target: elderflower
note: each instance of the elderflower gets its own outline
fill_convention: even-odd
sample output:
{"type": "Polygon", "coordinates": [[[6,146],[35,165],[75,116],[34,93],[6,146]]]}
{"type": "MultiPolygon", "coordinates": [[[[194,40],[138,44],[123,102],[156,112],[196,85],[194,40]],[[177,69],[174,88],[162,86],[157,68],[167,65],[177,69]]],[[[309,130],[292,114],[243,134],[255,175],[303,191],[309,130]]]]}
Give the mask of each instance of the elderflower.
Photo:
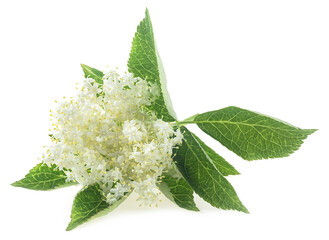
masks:
{"type": "Polygon", "coordinates": [[[103,84],[98,84],[94,79],[88,78],[84,79],[82,86],[75,97],[58,102],[58,108],[50,114],[54,125],[51,130],[52,141],[43,160],[47,164],[55,163],[67,176],[67,181],[75,181],[84,186],[98,184],[106,195],[109,203],[112,204],[133,190],[139,194],[139,199],[143,205],[151,205],[156,204],[159,193],[157,184],[163,172],[172,170],[173,164],[171,156],[173,147],[182,142],[182,134],[173,128],[173,123],[169,123],[156,118],[154,113],[146,109],[159,94],[157,86],[139,78],[134,78],[132,74],[119,75],[114,70],[104,74],[103,84]]]}

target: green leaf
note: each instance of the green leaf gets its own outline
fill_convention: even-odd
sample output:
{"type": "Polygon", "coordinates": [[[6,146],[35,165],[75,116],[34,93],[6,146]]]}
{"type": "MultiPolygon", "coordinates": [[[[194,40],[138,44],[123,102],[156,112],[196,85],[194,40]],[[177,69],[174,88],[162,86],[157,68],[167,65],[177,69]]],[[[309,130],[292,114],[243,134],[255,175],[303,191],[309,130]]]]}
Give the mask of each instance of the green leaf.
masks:
{"type": "Polygon", "coordinates": [[[239,199],[233,187],[218,170],[213,163],[194,135],[189,130],[182,126],[182,132],[184,132],[184,137],[183,142],[174,155],[174,159],[179,170],[190,185],[197,194],[212,205],[212,206],[226,210],[232,209],[248,213],[248,211],[239,199]]]}
{"type": "Polygon", "coordinates": [[[67,178],[64,172],[58,169],[56,165],[52,163],[51,167],[49,167],[45,164],[44,163],[40,163],[32,169],[29,172],[24,178],[12,184],[12,186],[25,188],[33,190],[50,190],[63,187],[70,186],[76,184],[76,182],[66,182],[67,178]]]}
{"type": "Polygon", "coordinates": [[[100,71],[94,68],[92,68],[86,65],[82,64],[81,65],[81,66],[85,75],[85,78],[91,78],[95,80],[98,84],[103,84],[103,76],[104,76],[103,72],[100,71]]]}
{"type": "Polygon", "coordinates": [[[223,176],[234,175],[239,175],[240,173],[229,163],[222,157],[219,155],[212,149],[208,146],[199,138],[196,135],[192,133],[194,137],[198,142],[210,159],[217,169],[223,176]]]}
{"type": "Polygon", "coordinates": [[[169,94],[167,89],[166,78],[161,59],[158,53],[154,37],[153,29],[149,13],[146,8],[145,17],[137,28],[137,31],[133,40],[130,55],[128,62],[128,71],[134,74],[134,77],[139,77],[146,80],[150,82],[158,85],[161,90],[159,97],[154,101],[150,107],[150,110],[153,110],[158,118],[161,118],[165,121],[175,121],[176,115],[173,109],[169,94]]]}
{"type": "Polygon", "coordinates": [[[305,138],[317,130],[311,129],[304,130],[279,120],[258,113],[235,107],[228,107],[215,111],[207,112],[196,116],[193,121],[195,123],[206,133],[221,143],[226,147],[244,159],[249,160],[264,159],[282,157],[288,156],[299,148],[305,138]]]}
{"type": "Polygon", "coordinates": [[[111,205],[106,201],[106,198],[98,185],[92,185],[82,189],[76,196],[74,201],[71,213],[71,220],[66,230],[69,231],[84,223],[97,217],[103,216],[114,210],[117,207],[125,200],[130,193],[128,193],[118,201],[111,205]]]}
{"type": "Polygon", "coordinates": [[[193,190],[188,183],[183,177],[179,178],[171,176],[165,173],[164,177],[159,185],[159,188],[162,193],[169,199],[180,207],[189,210],[195,211],[199,211],[199,210],[196,206],[193,195],[193,190]]]}

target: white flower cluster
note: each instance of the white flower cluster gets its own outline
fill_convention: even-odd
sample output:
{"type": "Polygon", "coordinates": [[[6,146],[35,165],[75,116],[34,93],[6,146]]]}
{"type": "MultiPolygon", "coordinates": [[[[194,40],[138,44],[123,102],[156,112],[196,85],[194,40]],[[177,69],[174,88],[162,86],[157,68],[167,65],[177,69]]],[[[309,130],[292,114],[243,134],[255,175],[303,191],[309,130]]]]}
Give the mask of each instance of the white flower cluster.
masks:
{"type": "Polygon", "coordinates": [[[113,203],[124,196],[128,192],[133,190],[139,194],[139,198],[145,206],[156,204],[158,195],[157,184],[161,177],[163,171],[173,167],[172,156],[172,149],[182,141],[182,135],[179,130],[173,130],[173,123],[168,123],[156,118],[154,114],[146,109],[158,95],[158,90],[157,86],[149,83],[145,80],[138,78],[134,78],[132,74],[120,75],[114,71],[109,71],[103,78],[103,84],[99,84],[90,78],[85,79],[82,88],[78,88],[78,96],[59,102],[56,110],[51,113],[52,127],[51,132],[52,142],[42,160],[48,164],[55,163],[60,169],[65,171],[69,181],[75,181],[85,186],[98,183],[107,196],[109,203],[113,203]]]}

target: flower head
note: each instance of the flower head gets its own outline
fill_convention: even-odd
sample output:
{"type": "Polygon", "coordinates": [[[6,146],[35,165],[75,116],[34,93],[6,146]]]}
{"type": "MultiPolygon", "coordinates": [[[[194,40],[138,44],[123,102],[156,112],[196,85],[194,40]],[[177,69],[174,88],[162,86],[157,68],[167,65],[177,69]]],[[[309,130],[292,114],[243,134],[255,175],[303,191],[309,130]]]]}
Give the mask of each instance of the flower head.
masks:
{"type": "Polygon", "coordinates": [[[151,205],[156,202],[158,194],[157,185],[163,171],[173,168],[172,157],[172,150],[174,146],[181,143],[182,135],[178,129],[174,130],[172,123],[168,123],[156,118],[154,112],[147,110],[159,93],[157,86],[139,78],[134,78],[132,74],[119,75],[114,70],[104,74],[103,84],[99,84],[90,78],[84,79],[83,84],[75,97],[60,102],[55,112],[51,113],[53,121],[51,132],[52,136],[52,142],[43,161],[49,164],[55,163],[60,169],[64,169],[67,176],[68,181],[76,181],[84,186],[98,184],[107,196],[109,203],[113,203],[134,189],[140,195],[139,199],[146,205],[151,205]]]}

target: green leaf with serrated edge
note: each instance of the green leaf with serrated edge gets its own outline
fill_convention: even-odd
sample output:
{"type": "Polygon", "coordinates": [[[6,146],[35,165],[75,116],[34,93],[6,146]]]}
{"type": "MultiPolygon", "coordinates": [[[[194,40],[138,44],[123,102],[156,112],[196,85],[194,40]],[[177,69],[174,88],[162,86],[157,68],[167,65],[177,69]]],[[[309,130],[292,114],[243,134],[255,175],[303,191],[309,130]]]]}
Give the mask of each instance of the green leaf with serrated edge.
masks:
{"type": "Polygon", "coordinates": [[[128,193],[123,197],[116,202],[110,205],[106,200],[106,198],[98,185],[91,185],[79,191],[74,200],[72,209],[71,214],[71,220],[66,230],[69,231],[84,223],[93,219],[97,217],[103,216],[114,210],[117,207],[131,194],[128,193]]]}
{"type": "Polygon", "coordinates": [[[32,169],[29,172],[24,178],[12,184],[12,186],[25,188],[33,190],[52,190],[58,188],[60,188],[77,184],[76,182],[67,182],[67,177],[63,171],[59,170],[55,164],[53,164],[49,167],[45,163],[40,163],[32,169]]]}
{"type": "Polygon", "coordinates": [[[199,138],[196,135],[192,133],[194,137],[198,142],[210,159],[217,169],[223,176],[234,175],[239,175],[240,173],[229,163],[222,157],[219,155],[212,149],[208,146],[199,138]]]}
{"type": "Polygon", "coordinates": [[[226,210],[235,210],[247,213],[249,212],[239,199],[233,187],[219,171],[212,162],[207,154],[192,133],[186,127],[181,127],[182,132],[184,132],[184,137],[182,145],[175,151],[174,160],[179,170],[190,185],[197,194],[212,205],[212,206],[226,210]]]}
{"type": "Polygon", "coordinates": [[[103,84],[103,76],[104,76],[103,72],[100,71],[94,68],[92,68],[84,64],[81,64],[81,66],[83,70],[85,77],[86,78],[91,78],[95,80],[98,84],[103,84]]]}
{"type": "Polygon", "coordinates": [[[167,174],[164,174],[164,178],[162,179],[161,183],[158,184],[160,191],[170,200],[175,203],[180,207],[188,210],[199,211],[199,210],[196,206],[193,195],[193,190],[186,180],[182,177],[174,177],[167,174]]]}
{"type": "Polygon", "coordinates": [[[159,95],[157,99],[153,102],[149,109],[154,111],[157,117],[169,122],[175,120],[176,115],[173,109],[172,105],[166,85],[166,79],[161,59],[158,53],[154,37],[153,29],[149,13],[146,8],[145,17],[137,28],[137,31],[133,40],[130,55],[128,62],[128,71],[134,74],[134,77],[139,77],[146,80],[150,82],[158,85],[161,90],[159,95]]]}
{"type": "Polygon", "coordinates": [[[246,160],[251,160],[284,157],[289,155],[298,149],[306,138],[309,135],[316,131],[315,129],[301,129],[284,122],[265,115],[236,107],[228,107],[226,108],[197,115],[192,122],[197,124],[203,131],[217,140],[230,150],[232,151],[246,160]]]}

